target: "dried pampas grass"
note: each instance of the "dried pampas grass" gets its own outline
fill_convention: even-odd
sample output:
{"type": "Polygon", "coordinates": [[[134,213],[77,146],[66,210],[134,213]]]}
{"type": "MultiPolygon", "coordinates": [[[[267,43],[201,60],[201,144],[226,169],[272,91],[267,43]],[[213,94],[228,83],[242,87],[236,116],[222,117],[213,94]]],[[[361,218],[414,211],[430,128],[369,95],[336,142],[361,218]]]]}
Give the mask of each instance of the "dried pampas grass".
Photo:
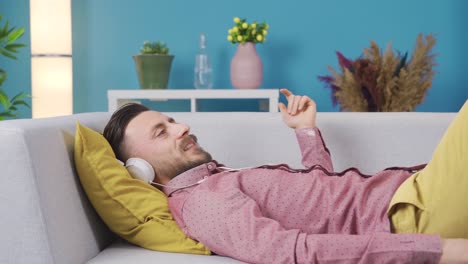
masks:
{"type": "Polygon", "coordinates": [[[339,104],[341,111],[368,111],[377,112],[400,111],[413,111],[417,105],[422,102],[427,91],[431,87],[434,74],[433,68],[435,64],[435,54],[431,53],[432,49],[436,43],[435,37],[431,35],[425,36],[419,33],[412,57],[407,61],[407,53],[394,52],[389,44],[384,53],[373,40],[369,48],[364,49],[364,56],[354,61],[348,59],[339,52],[337,54],[341,72],[335,71],[332,67],[328,66],[331,76],[319,76],[319,80],[323,81],[332,91],[332,97],[334,105],[339,104]]]}

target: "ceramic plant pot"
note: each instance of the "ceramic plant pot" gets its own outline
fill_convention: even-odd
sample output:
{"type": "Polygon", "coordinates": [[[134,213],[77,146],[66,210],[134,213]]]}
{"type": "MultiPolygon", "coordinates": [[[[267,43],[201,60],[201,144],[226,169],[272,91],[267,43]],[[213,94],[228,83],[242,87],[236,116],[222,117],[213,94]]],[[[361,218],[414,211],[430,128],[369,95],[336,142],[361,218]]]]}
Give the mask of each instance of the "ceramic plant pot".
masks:
{"type": "Polygon", "coordinates": [[[135,63],[139,81],[140,89],[166,89],[170,75],[171,67],[174,56],[172,55],[146,54],[141,54],[139,55],[135,55],[133,56],[135,63]]]}

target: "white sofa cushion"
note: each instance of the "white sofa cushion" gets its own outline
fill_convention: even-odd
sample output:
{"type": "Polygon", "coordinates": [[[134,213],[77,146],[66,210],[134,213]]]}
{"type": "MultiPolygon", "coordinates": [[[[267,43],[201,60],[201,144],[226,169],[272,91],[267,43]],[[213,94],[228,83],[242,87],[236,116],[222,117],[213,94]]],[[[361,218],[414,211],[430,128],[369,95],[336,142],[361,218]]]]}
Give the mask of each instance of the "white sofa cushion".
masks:
{"type": "Polygon", "coordinates": [[[147,250],[121,241],[117,241],[111,245],[94,258],[86,263],[91,264],[145,264],[154,263],[181,263],[200,264],[230,264],[245,263],[228,257],[212,255],[200,255],[162,252],[147,250]]]}

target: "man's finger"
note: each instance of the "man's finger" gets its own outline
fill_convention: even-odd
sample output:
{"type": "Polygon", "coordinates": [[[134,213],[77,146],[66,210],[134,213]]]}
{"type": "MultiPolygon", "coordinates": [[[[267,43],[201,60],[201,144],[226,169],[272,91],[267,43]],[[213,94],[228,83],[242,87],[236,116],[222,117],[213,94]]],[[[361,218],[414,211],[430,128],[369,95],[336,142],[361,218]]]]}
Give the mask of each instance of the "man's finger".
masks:
{"type": "Polygon", "coordinates": [[[292,108],[292,115],[296,115],[298,111],[298,107],[301,99],[303,97],[299,96],[294,96],[295,100],[294,98],[294,102],[292,108]]]}
{"type": "Polygon", "coordinates": [[[288,107],[288,113],[291,114],[292,114],[294,102],[296,99],[294,95],[293,95],[289,97],[288,102],[287,109],[288,107]]]}
{"type": "Polygon", "coordinates": [[[302,96],[300,101],[299,104],[298,110],[300,111],[304,109],[304,107],[309,100],[310,102],[310,98],[306,96],[302,96]]]}
{"type": "Polygon", "coordinates": [[[281,89],[280,90],[280,91],[286,98],[288,102],[287,109],[288,107],[288,112],[291,113],[291,110],[292,104],[294,101],[294,94],[289,91],[288,89],[283,88],[281,89]]]}
{"type": "Polygon", "coordinates": [[[287,110],[286,106],[282,103],[279,103],[278,105],[281,113],[284,114],[286,114],[287,110]]]}
{"type": "Polygon", "coordinates": [[[283,88],[284,89],[280,89],[280,92],[287,98],[291,95],[293,94],[287,89],[283,88]]]}

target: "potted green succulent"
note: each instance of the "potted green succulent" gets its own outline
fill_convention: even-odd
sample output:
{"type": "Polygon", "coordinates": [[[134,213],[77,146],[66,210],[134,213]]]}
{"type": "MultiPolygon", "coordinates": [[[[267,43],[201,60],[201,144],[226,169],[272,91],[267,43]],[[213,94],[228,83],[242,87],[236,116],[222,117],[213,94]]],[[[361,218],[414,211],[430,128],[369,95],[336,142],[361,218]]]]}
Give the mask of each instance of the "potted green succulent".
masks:
{"type": "MultiPolygon", "coordinates": [[[[29,104],[25,101],[23,99],[29,96],[28,94],[21,92],[11,98],[8,96],[2,88],[3,84],[7,78],[7,74],[6,71],[0,68],[0,120],[4,120],[8,118],[14,118],[18,117],[18,107],[22,105],[29,107],[29,104]]],[[[18,53],[18,49],[26,46],[25,44],[15,43],[24,33],[24,27],[17,29],[14,27],[10,27],[8,21],[2,26],[0,26],[0,54],[8,58],[16,60],[18,58],[13,54],[18,53]]],[[[0,21],[2,20],[2,16],[0,14],[0,21]]]]}
{"type": "Polygon", "coordinates": [[[135,63],[138,75],[140,87],[142,89],[166,89],[168,82],[172,63],[174,56],[169,54],[169,48],[163,43],[159,41],[153,42],[145,41],[140,54],[133,56],[135,63]]]}

